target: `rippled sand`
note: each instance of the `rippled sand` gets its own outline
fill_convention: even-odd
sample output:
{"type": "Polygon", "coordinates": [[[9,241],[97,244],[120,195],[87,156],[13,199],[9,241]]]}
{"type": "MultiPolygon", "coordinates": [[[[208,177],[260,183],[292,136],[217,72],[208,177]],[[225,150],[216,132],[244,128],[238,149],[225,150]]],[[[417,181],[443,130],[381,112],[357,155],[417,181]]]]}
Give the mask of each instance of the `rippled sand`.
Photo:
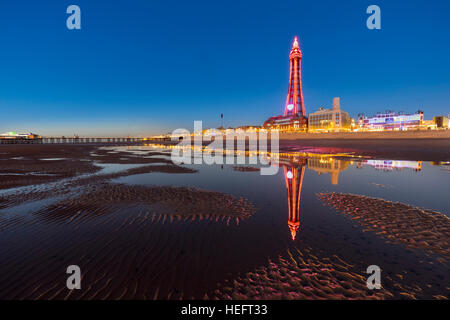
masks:
{"type": "Polygon", "coordinates": [[[64,209],[64,216],[73,219],[84,211],[86,215],[93,213],[112,211],[121,207],[138,206],[149,209],[145,214],[146,219],[152,212],[158,216],[165,215],[171,216],[169,220],[186,218],[187,216],[192,219],[196,217],[216,220],[226,218],[244,219],[254,214],[255,210],[252,204],[242,198],[237,199],[233,196],[223,193],[184,187],[152,187],[102,183],[104,184],[90,186],[84,189],[82,194],[77,197],[64,200],[46,208],[41,213],[51,218],[61,218],[61,215],[55,215],[53,211],[64,209]]]}
{"type": "Polygon", "coordinates": [[[268,265],[259,268],[252,272],[247,273],[241,277],[224,283],[215,292],[214,299],[334,299],[385,299],[393,296],[388,290],[368,290],[366,284],[366,278],[352,271],[352,266],[337,256],[320,258],[314,254],[312,248],[303,248],[293,252],[289,251],[286,257],[281,257],[276,261],[269,261],[268,265]]]}
{"type": "MultiPolygon", "coordinates": [[[[397,280],[387,276],[389,290],[371,291],[366,288],[365,271],[340,256],[316,252],[316,248],[299,246],[265,265],[234,279],[228,275],[233,266],[240,266],[243,262],[237,251],[242,243],[251,237],[251,232],[237,243],[228,238],[226,230],[243,228],[242,222],[256,213],[254,205],[246,199],[219,192],[183,187],[140,186],[110,183],[110,179],[152,172],[196,174],[195,170],[171,164],[165,153],[130,149],[126,151],[90,147],[78,154],[64,154],[65,150],[73,146],[55,146],[54,150],[42,158],[60,158],[56,160],[34,160],[41,173],[52,173],[52,162],[56,171],[68,173],[60,176],[50,176],[44,180],[14,180],[25,189],[1,194],[0,199],[0,230],[2,242],[0,249],[0,299],[180,299],[193,298],[238,299],[376,299],[429,297],[421,294],[422,288],[413,281],[401,282],[403,274],[396,274],[397,280]],[[72,264],[80,265],[82,272],[82,290],[69,291],[66,287],[66,267],[72,264]],[[106,174],[93,163],[134,164],[141,166],[106,174]],[[26,213],[20,205],[31,206],[32,210],[26,213]],[[74,158],[68,163],[67,156],[74,158]]],[[[378,199],[352,195],[320,194],[321,200],[349,214],[369,230],[375,231],[389,241],[404,244],[411,248],[421,248],[448,261],[448,218],[436,212],[378,199]]],[[[42,155],[23,154],[13,165],[19,168],[28,160],[42,155]]],[[[236,166],[235,171],[255,171],[260,169],[246,166],[236,166]]],[[[246,265],[248,271],[265,262],[264,254],[257,264],[246,265]]],[[[258,259],[258,252],[251,259],[258,259]]],[[[437,299],[447,297],[438,294],[437,299]]]]}
{"type": "Polygon", "coordinates": [[[450,219],[445,215],[441,213],[421,208],[414,207],[401,203],[359,195],[336,193],[321,193],[317,196],[327,204],[349,215],[352,219],[356,221],[366,228],[365,230],[375,232],[387,240],[403,244],[410,248],[424,250],[429,253],[439,255],[441,261],[450,261],[450,219]]]}
{"type": "MultiPolygon", "coordinates": [[[[24,186],[41,184],[58,181],[62,179],[73,178],[83,174],[93,174],[99,172],[102,168],[95,165],[96,163],[119,164],[162,164],[173,168],[171,160],[164,157],[152,157],[155,156],[168,156],[164,153],[150,151],[142,152],[139,154],[132,153],[133,150],[111,152],[110,148],[101,148],[91,145],[74,145],[68,144],[42,145],[4,145],[0,146],[1,151],[0,156],[0,189],[5,189],[24,186]]],[[[137,171],[136,174],[141,172],[137,171]]]]}
{"type": "MultiPolygon", "coordinates": [[[[0,299],[157,299],[162,298],[181,299],[200,291],[195,285],[201,281],[205,267],[220,271],[212,277],[219,277],[227,255],[222,255],[218,261],[211,260],[212,244],[208,239],[214,239],[214,225],[235,226],[255,213],[254,205],[247,200],[222,193],[183,187],[157,187],[135,186],[110,183],[111,179],[150,172],[179,173],[197,173],[193,169],[173,165],[164,153],[135,151],[140,155],[129,152],[114,151],[87,147],[90,152],[79,155],[85,162],[125,164],[140,164],[141,166],[102,175],[97,169],[89,174],[66,175],[47,181],[52,183],[27,186],[33,182],[27,181],[16,191],[3,193],[0,197],[0,231],[2,237],[0,275],[0,299]],[[82,290],[68,291],[66,285],[66,267],[72,264],[79,265],[82,271],[82,290]],[[27,214],[21,206],[28,206],[27,214]],[[197,230],[202,233],[199,239],[197,230]]],[[[53,156],[72,146],[57,146],[53,156]]],[[[65,162],[62,167],[69,171],[73,169],[65,162]]]]}
{"type": "Polygon", "coordinates": [[[0,249],[2,260],[0,280],[1,288],[0,299],[138,299],[183,298],[184,292],[192,289],[202,276],[202,265],[210,263],[203,255],[202,247],[210,245],[203,243],[209,238],[205,223],[239,224],[239,220],[249,218],[255,211],[253,205],[244,199],[221,193],[187,188],[163,187],[145,187],[103,183],[99,185],[85,187],[83,193],[47,206],[28,216],[0,217],[0,228],[4,236],[20,234],[24,237],[18,243],[14,240],[0,249]],[[67,290],[65,269],[72,264],[79,265],[82,270],[84,289],[72,291],[67,290]],[[202,241],[193,240],[194,233],[185,231],[181,237],[172,233],[184,223],[183,230],[189,230],[195,221],[202,222],[202,241]],[[27,255],[16,255],[15,252],[23,250],[22,246],[26,246],[27,255]],[[180,250],[180,241],[186,241],[186,251],[180,250]],[[162,230],[165,224],[173,224],[173,228],[162,230]],[[184,276],[176,273],[178,269],[184,276]]]}

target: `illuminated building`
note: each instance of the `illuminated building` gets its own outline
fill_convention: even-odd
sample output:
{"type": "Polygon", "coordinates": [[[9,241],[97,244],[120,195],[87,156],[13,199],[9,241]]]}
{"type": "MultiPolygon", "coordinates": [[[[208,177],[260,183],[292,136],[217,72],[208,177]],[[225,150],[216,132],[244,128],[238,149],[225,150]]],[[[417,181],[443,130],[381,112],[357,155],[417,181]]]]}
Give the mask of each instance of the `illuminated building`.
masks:
{"type": "Polygon", "coordinates": [[[339,160],[332,157],[310,157],[307,161],[309,168],[315,171],[320,174],[327,173],[331,174],[331,183],[334,185],[338,185],[339,172],[346,170],[350,162],[343,160],[339,160]]]}
{"type": "Polygon", "coordinates": [[[327,109],[321,108],[316,112],[309,114],[308,131],[311,132],[328,132],[345,131],[349,131],[351,127],[351,119],[348,113],[340,109],[340,100],[338,96],[333,99],[333,105],[332,109],[327,109]]]}
{"type": "Polygon", "coordinates": [[[42,137],[36,134],[30,133],[5,132],[7,133],[0,134],[0,142],[5,143],[29,143],[40,142],[42,141],[42,137]]]}
{"type": "Polygon", "coordinates": [[[422,167],[422,162],[420,161],[413,161],[393,160],[365,160],[360,164],[371,166],[378,170],[388,171],[392,171],[393,169],[397,169],[402,170],[400,169],[407,168],[412,169],[416,171],[421,171],[422,167]]]}
{"type": "Polygon", "coordinates": [[[289,215],[288,220],[288,225],[291,234],[292,240],[295,240],[297,232],[300,226],[299,216],[300,216],[299,210],[300,200],[303,178],[305,170],[305,166],[303,165],[295,167],[287,165],[283,165],[284,170],[284,174],[288,196],[289,215]]]}
{"type": "Polygon", "coordinates": [[[435,121],[436,120],[423,120],[423,121],[419,128],[422,129],[433,130],[437,129],[437,125],[435,121]]]}
{"type": "Polygon", "coordinates": [[[272,117],[265,121],[263,127],[267,129],[275,129],[287,131],[306,131],[307,125],[307,120],[302,91],[301,66],[302,53],[299,47],[298,39],[296,36],[289,56],[290,64],[290,71],[288,92],[284,109],[284,114],[282,115],[272,117]]]}
{"type": "Polygon", "coordinates": [[[417,128],[422,125],[424,120],[422,111],[419,111],[414,114],[406,114],[396,113],[392,112],[380,113],[373,117],[366,117],[363,115],[359,115],[359,123],[361,128],[370,131],[397,130],[407,130],[413,128],[417,128]]]}
{"type": "Polygon", "coordinates": [[[449,128],[449,118],[448,118],[444,116],[437,116],[433,118],[433,122],[436,124],[437,128],[449,128]]]}

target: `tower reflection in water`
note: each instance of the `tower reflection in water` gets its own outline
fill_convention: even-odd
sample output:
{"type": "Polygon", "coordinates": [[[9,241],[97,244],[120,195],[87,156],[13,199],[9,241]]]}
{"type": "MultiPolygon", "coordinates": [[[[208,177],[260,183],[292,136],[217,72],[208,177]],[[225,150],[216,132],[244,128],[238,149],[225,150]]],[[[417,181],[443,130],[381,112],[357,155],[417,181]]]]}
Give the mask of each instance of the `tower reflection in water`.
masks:
{"type": "Polygon", "coordinates": [[[420,171],[422,167],[422,161],[416,161],[380,160],[363,160],[357,161],[337,159],[333,157],[325,155],[310,155],[306,157],[299,156],[294,153],[290,154],[286,153],[279,158],[279,166],[284,168],[284,175],[287,191],[289,211],[288,224],[292,239],[294,241],[300,228],[300,210],[301,192],[304,174],[306,166],[315,172],[320,175],[325,174],[330,175],[332,185],[338,185],[339,181],[339,174],[343,171],[347,170],[349,166],[354,165],[358,168],[368,165],[384,171],[401,170],[405,168],[412,169],[416,171],[420,171]]]}
{"type": "Polygon", "coordinates": [[[305,169],[304,165],[295,166],[291,165],[283,165],[284,170],[284,174],[288,196],[289,216],[288,220],[288,224],[291,234],[292,240],[295,240],[298,230],[300,226],[300,213],[299,211],[300,207],[301,192],[303,180],[305,169]]]}
{"type": "Polygon", "coordinates": [[[305,169],[307,164],[309,169],[313,170],[319,174],[330,174],[331,178],[331,182],[334,186],[338,184],[338,177],[340,172],[346,170],[351,162],[335,159],[331,157],[318,156],[306,158],[296,157],[281,159],[280,163],[283,167],[284,171],[284,175],[287,191],[289,212],[288,221],[288,225],[293,241],[295,239],[300,228],[300,209],[301,193],[305,169]]]}

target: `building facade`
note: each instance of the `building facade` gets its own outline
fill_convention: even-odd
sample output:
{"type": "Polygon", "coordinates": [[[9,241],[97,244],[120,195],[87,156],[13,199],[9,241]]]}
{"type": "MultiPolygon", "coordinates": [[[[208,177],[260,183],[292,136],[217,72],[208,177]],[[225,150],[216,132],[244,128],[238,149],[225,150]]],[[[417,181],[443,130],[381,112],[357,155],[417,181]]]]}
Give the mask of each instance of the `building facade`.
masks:
{"type": "Polygon", "coordinates": [[[25,133],[9,132],[5,132],[7,133],[0,134],[0,143],[4,144],[7,143],[38,143],[42,142],[42,137],[39,135],[32,133],[25,133]]]}
{"type": "Polygon", "coordinates": [[[433,122],[436,124],[437,128],[449,128],[449,118],[444,116],[437,116],[433,118],[433,122]]]}
{"type": "Polygon", "coordinates": [[[319,110],[309,115],[308,126],[308,132],[329,132],[350,131],[351,127],[351,119],[348,113],[340,109],[340,98],[336,96],[333,100],[333,105],[332,109],[319,108],[319,110]]]}
{"type": "Polygon", "coordinates": [[[307,129],[307,118],[299,115],[293,115],[291,116],[278,116],[272,117],[265,121],[263,128],[268,129],[274,129],[284,131],[301,131],[305,132],[307,129]]]}
{"type": "Polygon", "coordinates": [[[423,124],[424,120],[423,116],[423,112],[419,110],[419,111],[414,114],[406,114],[390,112],[383,113],[379,113],[375,116],[371,117],[366,117],[361,115],[358,120],[360,126],[363,130],[374,131],[397,130],[407,130],[417,128],[423,124]]]}

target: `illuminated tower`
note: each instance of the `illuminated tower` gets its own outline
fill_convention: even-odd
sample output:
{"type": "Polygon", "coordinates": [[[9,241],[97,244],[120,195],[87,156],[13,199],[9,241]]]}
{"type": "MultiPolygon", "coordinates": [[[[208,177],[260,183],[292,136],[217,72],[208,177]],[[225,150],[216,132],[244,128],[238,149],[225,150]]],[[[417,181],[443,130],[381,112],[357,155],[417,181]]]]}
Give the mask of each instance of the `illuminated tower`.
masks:
{"type": "Polygon", "coordinates": [[[302,53],[299,47],[298,38],[295,36],[293,45],[289,55],[290,65],[289,87],[288,92],[284,114],[286,116],[291,115],[295,115],[299,113],[306,118],[306,114],[303,99],[301,77],[301,65],[302,53]]]}
{"type": "Polygon", "coordinates": [[[299,216],[299,210],[300,198],[305,167],[306,166],[292,167],[284,165],[284,173],[288,194],[289,216],[288,220],[288,224],[291,234],[293,240],[295,240],[296,235],[300,225],[299,216]]]}

